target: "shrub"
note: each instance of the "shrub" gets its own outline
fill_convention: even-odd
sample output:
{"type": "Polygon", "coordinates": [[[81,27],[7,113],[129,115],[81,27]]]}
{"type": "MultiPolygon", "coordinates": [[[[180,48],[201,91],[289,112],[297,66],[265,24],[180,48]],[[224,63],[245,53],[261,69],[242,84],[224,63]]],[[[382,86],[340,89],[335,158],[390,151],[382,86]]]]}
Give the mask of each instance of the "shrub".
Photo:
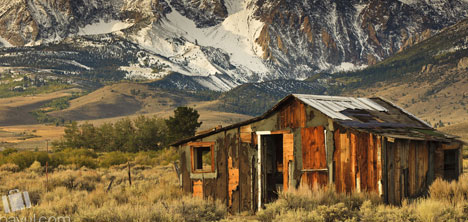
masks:
{"type": "Polygon", "coordinates": [[[182,221],[193,222],[212,221],[216,221],[220,220],[225,217],[227,211],[225,205],[219,201],[211,201],[213,200],[206,201],[200,198],[185,197],[178,201],[172,202],[170,206],[174,208],[173,211],[177,217],[182,219],[182,221]]]}
{"type": "Polygon", "coordinates": [[[16,149],[12,148],[8,148],[4,150],[0,153],[4,156],[8,156],[9,154],[18,152],[16,149]]]}
{"type": "Polygon", "coordinates": [[[129,159],[124,153],[117,151],[116,152],[112,152],[106,153],[101,157],[100,158],[100,166],[103,167],[107,168],[111,166],[123,164],[129,161],[129,159]]]}
{"type": "Polygon", "coordinates": [[[26,152],[21,152],[11,153],[11,154],[7,156],[7,161],[16,165],[22,170],[29,167],[35,160],[36,162],[36,157],[35,153],[28,151],[24,151],[26,152]]]}
{"type": "Polygon", "coordinates": [[[39,173],[43,171],[43,168],[41,167],[41,163],[37,161],[34,161],[29,168],[30,171],[34,172],[39,173]]]}
{"type": "Polygon", "coordinates": [[[443,180],[439,178],[435,180],[429,188],[429,192],[431,199],[443,201],[447,201],[451,203],[464,202],[468,201],[468,174],[464,174],[459,177],[458,181],[454,181],[450,182],[443,180]]]}
{"type": "Polygon", "coordinates": [[[19,172],[20,170],[19,166],[15,164],[9,163],[7,163],[0,166],[0,171],[13,172],[19,172]]]}

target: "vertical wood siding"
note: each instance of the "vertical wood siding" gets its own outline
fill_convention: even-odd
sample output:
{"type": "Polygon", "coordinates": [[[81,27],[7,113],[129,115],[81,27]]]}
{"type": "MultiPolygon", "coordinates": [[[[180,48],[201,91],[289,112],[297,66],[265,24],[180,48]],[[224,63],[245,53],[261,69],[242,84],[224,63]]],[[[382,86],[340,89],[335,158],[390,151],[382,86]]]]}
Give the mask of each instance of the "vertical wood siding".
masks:
{"type": "Polygon", "coordinates": [[[387,158],[386,162],[388,171],[387,172],[387,177],[388,183],[387,187],[388,191],[388,202],[392,204],[400,204],[403,199],[407,197],[415,197],[420,195],[427,190],[428,185],[428,176],[429,164],[433,164],[433,161],[429,161],[429,142],[397,139],[393,142],[387,142],[386,145],[387,158]]]}
{"type": "Polygon", "coordinates": [[[307,170],[320,170],[327,169],[325,143],[324,128],[321,126],[318,127],[304,128],[301,129],[302,152],[302,159],[303,171],[301,180],[303,185],[307,185],[312,188],[319,186],[324,186],[328,184],[328,172],[326,171],[307,172],[307,170]]]}
{"type": "Polygon", "coordinates": [[[293,156],[294,150],[294,135],[292,134],[283,134],[283,188],[286,192],[287,191],[289,187],[289,161],[293,161],[294,159],[294,154],[293,156]]]}
{"type": "Polygon", "coordinates": [[[306,116],[305,105],[297,100],[292,100],[289,105],[284,106],[279,112],[280,113],[279,118],[279,125],[280,129],[291,128],[305,127],[306,120],[306,116]]]}
{"type": "Polygon", "coordinates": [[[379,192],[379,182],[382,176],[381,171],[382,171],[381,158],[381,137],[366,133],[346,131],[343,129],[336,129],[334,137],[335,141],[334,162],[335,167],[334,180],[336,190],[340,192],[364,191],[373,192],[379,192]]]}

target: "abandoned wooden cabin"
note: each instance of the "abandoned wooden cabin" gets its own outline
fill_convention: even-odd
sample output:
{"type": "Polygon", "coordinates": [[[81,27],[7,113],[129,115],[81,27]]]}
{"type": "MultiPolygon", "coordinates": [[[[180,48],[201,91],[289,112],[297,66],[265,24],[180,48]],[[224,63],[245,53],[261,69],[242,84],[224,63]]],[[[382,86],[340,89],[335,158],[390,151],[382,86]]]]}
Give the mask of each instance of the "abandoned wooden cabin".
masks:
{"type": "Polygon", "coordinates": [[[305,185],[312,187],[333,184],[338,192],[377,192],[386,203],[399,204],[403,198],[417,196],[427,192],[428,187],[438,176],[449,180],[456,179],[462,172],[461,142],[454,137],[435,130],[428,124],[395,105],[381,98],[358,98],[294,94],[286,97],[261,116],[223,128],[219,127],[173,144],[180,152],[181,184],[184,191],[193,193],[194,196],[211,197],[224,201],[232,212],[254,211],[277,198],[278,191],[305,185]]]}

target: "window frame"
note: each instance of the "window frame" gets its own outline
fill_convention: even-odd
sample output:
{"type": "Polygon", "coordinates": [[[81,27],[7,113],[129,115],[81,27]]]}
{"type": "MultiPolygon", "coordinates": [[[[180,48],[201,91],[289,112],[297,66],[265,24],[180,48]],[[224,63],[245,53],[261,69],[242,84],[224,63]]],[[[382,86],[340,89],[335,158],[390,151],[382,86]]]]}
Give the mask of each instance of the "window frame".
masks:
{"type": "Polygon", "coordinates": [[[192,142],[188,144],[190,148],[191,158],[191,172],[194,173],[198,174],[207,173],[214,173],[215,171],[215,165],[214,150],[214,146],[215,142],[192,142]],[[199,148],[203,148],[204,147],[208,147],[210,148],[211,158],[211,170],[203,170],[195,169],[195,149],[199,148]]]}

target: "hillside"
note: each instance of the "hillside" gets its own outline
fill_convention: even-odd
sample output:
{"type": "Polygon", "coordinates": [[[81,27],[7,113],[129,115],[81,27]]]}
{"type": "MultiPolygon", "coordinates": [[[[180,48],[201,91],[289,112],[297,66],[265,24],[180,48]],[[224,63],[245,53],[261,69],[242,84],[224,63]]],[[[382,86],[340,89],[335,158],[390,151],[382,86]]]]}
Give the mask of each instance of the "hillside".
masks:
{"type": "Polygon", "coordinates": [[[468,121],[465,121],[465,122],[454,124],[449,126],[441,127],[440,130],[447,133],[461,137],[462,140],[467,144],[466,148],[467,154],[468,156],[468,121]]]}
{"type": "Polygon", "coordinates": [[[329,92],[337,94],[365,96],[381,96],[387,98],[437,127],[468,121],[468,86],[468,37],[468,20],[464,20],[454,25],[446,28],[442,32],[375,65],[360,71],[337,74],[335,80],[339,85],[329,92]]]}
{"type": "Polygon", "coordinates": [[[59,125],[71,121],[86,122],[98,125],[103,123],[114,122],[122,118],[134,118],[140,115],[155,116],[162,118],[167,118],[173,114],[173,110],[179,106],[192,106],[200,112],[200,119],[203,123],[199,130],[206,130],[221,125],[227,125],[251,118],[251,116],[230,112],[217,111],[211,108],[217,101],[205,101],[193,95],[181,92],[169,91],[157,88],[145,83],[120,83],[105,86],[87,94],[81,94],[76,99],[73,95],[82,90],[76,88],[50,93],[28,96],[4,98],[0,99],[0,149],[10,147],[33,150],[46,148],[47,142],[59,139],[63,134],[64,127],[59,125]],[[42,113],[36,117],[35,113],[42,113]]]}

